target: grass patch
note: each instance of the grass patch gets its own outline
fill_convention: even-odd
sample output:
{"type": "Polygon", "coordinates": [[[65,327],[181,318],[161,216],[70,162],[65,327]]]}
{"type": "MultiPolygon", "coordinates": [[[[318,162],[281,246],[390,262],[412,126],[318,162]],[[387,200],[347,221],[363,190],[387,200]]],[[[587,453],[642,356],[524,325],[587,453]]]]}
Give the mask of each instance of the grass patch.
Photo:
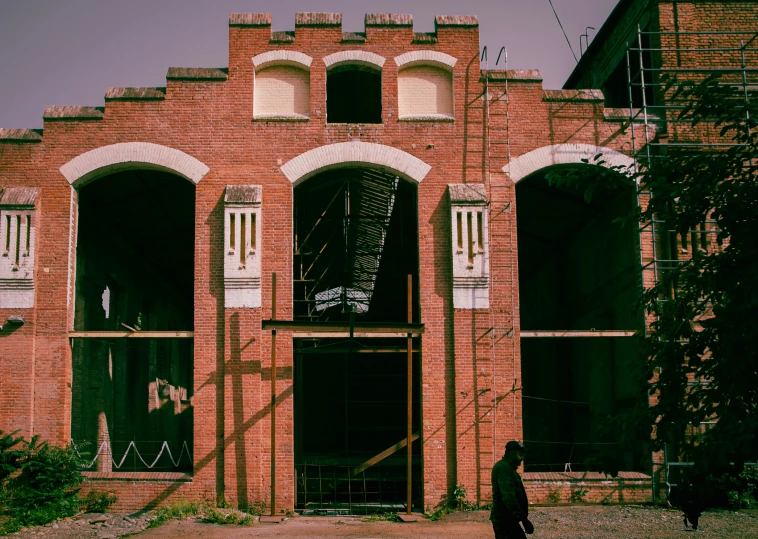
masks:
{"type": "Polygon", "coordinates": [[[394,513],[378,513],[367,516],[368,517],[362,520],[365,522],[378,522],[382,521],[397,522],[401,522],[401,519],[398,514],[394,513]]]}
{"type": "Polygon", "coordinates": [[[209,508],[202,516],[202,522],[207,523],[225,525],[232,525],[249,526],[254,523],[254,517],[249,514],[234,510],[221,510],[214,508],[209,508]]]}
{"type": "Polygon", "coordinates": [[[148,524],[148,528],[155,528],[168,521],[173,520],[179,520],[199,515],[206,504],[192,501],[186,501],[182,500],[160,507],[154,511],[154,519],[148,524]]]}
{"type": "Polygon", "coordinates": [[[154,519],[148,524],[148,528],[155,528],[171,520],[181,520],[192,517],[197,517],[202,523],[248,526],[254,524],[254,515],[233,509],[228,509],[226,503],[221,503],[222,507],[215,507],[208,502],[178,501],[171,504],[160,507],[153,512],[154,519]]]}

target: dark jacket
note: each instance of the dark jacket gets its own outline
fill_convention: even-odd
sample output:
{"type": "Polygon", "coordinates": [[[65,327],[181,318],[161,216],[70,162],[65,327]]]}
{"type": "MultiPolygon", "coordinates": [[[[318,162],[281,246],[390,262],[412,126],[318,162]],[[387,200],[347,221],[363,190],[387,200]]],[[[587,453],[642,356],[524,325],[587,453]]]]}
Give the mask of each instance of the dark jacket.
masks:
{"type": "Polygon", "coordinates": [[[528,502],[526,493],[520,476],[516,469],[504,458],[496,463],[492,470],[493,502],[490,519],[494,521],[504,521],[509,520],[522,521],[528,517],[528,502]]]}

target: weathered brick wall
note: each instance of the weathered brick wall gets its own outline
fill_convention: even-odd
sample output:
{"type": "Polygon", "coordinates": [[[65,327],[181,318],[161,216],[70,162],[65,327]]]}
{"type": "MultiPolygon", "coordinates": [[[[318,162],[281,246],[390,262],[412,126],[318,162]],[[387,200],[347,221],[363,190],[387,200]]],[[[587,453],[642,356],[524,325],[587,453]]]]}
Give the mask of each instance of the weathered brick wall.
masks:
{"type": "MultiPolygon", "coordinates": [[[[415,34],[406,16],[368,16],[365,36],[343,35],[337,15],[298,15],[295,35],[271,35],[270,17],[246,14],[231,17],[228,69],[170,69],[166,89],[109,89],[104,110],[79,107],[49,109],[40,140],[22,140],[28,132],[0,136],[0,185],[41,187],[35,308],[26,313],[27,324],[13,333],[0,333],[0,429],[19,429],[62,444],[69,439],[71,418],[71,354],[67,334],[72,327],[75,218],[75,192],[58,169],[82,153],[112,144],[137,141],[158,144],[183,151],[210,167],[196,188],[195,232],[194,447],[195,472],[191,483],[158,481],[143,483],[97,479],[92,485],[115,488],[125,508],[154,504],[173,496],[220,497],[243,504],[267,500],[270,486],[270,418],[271,334],[260,330],[262,319],[271,318],[272,273],[278,273],[277,319],[292,318],[292,185],[279,168],[303,152],[336,142],[361,141],[395,147],[431,165],[431,170],[418,187],[421,321],[426,325],[422,353],[424,505],[431,508],[459,482],[468,489],[469,498],[485,503],[492,495],[488,477],[507,440],[521,438],[520,372],[515,189],[502,168],[512,159],[540,147],[564,143],[581,143],[627,151],[630,136],[621,123],[607,119],[601,102],[574,94],[546,94],[536,72],[491,72],[487,83],[480,74],[478,28],[472,18],[439,18],[436,35],[415,34]],[[453,309],[448,183],[484,183],[491,201],[490,242],[490,310],[453,309]],[[223,198],[225,185],[262,185],[262,309],[224,309],[223,268],[223,198]],[[369,51],[387,59],[382,70],[382,125],[325,124],[326,55],[347,50],[369,51]],[[393,58],[414,49],[440,51],[458,59],[452,77],[454,122],[398,122],[398,69],[393,58]],[[254,56],[270,50],[299,51],[311,56],[309,122],[253,121],[254,56]],[[488,106],[491,145],[486,147],[488,106]],[[490,103],[484,101],[485,85],[489,89],[490,103]]],[[[291,334],[280,332],[277,337],[277,507],[284,509],[294,505],[293,359],[291,334]]]]}

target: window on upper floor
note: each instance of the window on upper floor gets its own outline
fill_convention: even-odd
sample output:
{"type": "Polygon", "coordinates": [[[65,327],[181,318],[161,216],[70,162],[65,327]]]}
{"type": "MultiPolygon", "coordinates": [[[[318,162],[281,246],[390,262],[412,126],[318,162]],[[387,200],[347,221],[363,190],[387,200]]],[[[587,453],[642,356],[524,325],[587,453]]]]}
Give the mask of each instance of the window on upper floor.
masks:
{"type": "Polygon", "coordinates": [[[310,107],[310,71],[291,65],[274,65],[256,71],[255,78],[254,101],[254,119],[279,118],[308,119],[310,107]]]}
{"type": "Polygon", "coordinates": [[[330,69],[327,73],[327,99],[326,106],[328,123],[354,123],[377,124],[382,123],[382,82],[381,71],[368,66],[348,64],[330,69]]]}
{"type": "Polygon", "coordinates": [[[448,70],[434,65],[414,65],[401,69],[398,74],[398,115],[400,120],[407,119],[431,119],[454,118],[453,107],[452,73],[448,70]]]}

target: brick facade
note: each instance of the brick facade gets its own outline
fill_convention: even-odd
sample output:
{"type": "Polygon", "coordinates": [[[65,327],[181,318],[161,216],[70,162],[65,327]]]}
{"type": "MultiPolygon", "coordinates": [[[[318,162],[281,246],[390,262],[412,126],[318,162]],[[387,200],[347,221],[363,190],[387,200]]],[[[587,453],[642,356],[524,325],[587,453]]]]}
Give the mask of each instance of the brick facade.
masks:
{"type": "MultiPolygon", "coordinates": [[[[297,14],[295,33],[272,33],[270,14],[233,14],[229,21],[229,68],[170,68],[165,89],[112,88],[107,91],[105,107],[50,107],[45,115],[44,131],[0,130],[0,188],[29,187],[40,189],[36,202],[37,222],[33,309],[0,309],[0,320],[22,313],[25,325],[0,333],[0,428],[65,444],[71,437],[72,348],[67,335],[73,327],[77,205],[76,188],[115,171],[139,167],[170,171],[195,183],[194,388],[194,471],[193,476],[93,474],[89,485],[118,491],[120,508],[154,506],[174,497],[223,498],[242,505],[267,500],[270,486],[270,332],[261,330],[261,320],[271,318],[272,272],[278,274],[277,319],[292,319],[293,184],[321,170],[350,164],[389,170],[418,185],[418,207],[421,321],[425,324],[421,355],[423,487],[424,507],[433,507],[459,483],[467,487],[470,500],[486,504],[490,496],[489,473],[508,440],[522,438],[520,383],[519,313],[515,191],[508,161],[533,152],[534,163],[519,162],[524,170],[550,166],[550,149],[561,145],[630,153],[630,132],[597,93],[545,91],[537,71],[480,71],[478,24],[474,17],[437,17],[435,34],[414,34],[410,16],[367,15],[365,35],[343,33],[339,14],[297,14]],[[454,309],[449,184],[483,184],[494,219],[489,219],[489,309],[454,309]],[[224,308],[224,199],[226,186],[261,186],[261,308],[224,308]],[[382,124],[330,124],[326,122],[326,64],[341,61],[375,64],[385,58],[381,66],[382,124]],[[452,59],[452,121],[431,118],[399,122],[398,57],[419,50],[408,62],[442,69],[435,58],[452,59]],[[268,66],[288,65],[309,77],[309,104],[303,118],[254,118],[255,66],[252,59],[267,53],[268,66]],[[307,72],[278,50],[313,60],[307,72]],[[487,147],[488,133],[496,133],[500,144],[487,147]]],[[[277,507],[290,510],[294,505],[293,343],[284,330],[277,335],[277,507]]],[[[536,478],[529,488],[538,499],[567,498],[536,478]]],[[[568,162],[577,162],[586,154],[578,150],[568,162]]],[[[288,101],[288,112],[304,112],[288,101]]]]}

